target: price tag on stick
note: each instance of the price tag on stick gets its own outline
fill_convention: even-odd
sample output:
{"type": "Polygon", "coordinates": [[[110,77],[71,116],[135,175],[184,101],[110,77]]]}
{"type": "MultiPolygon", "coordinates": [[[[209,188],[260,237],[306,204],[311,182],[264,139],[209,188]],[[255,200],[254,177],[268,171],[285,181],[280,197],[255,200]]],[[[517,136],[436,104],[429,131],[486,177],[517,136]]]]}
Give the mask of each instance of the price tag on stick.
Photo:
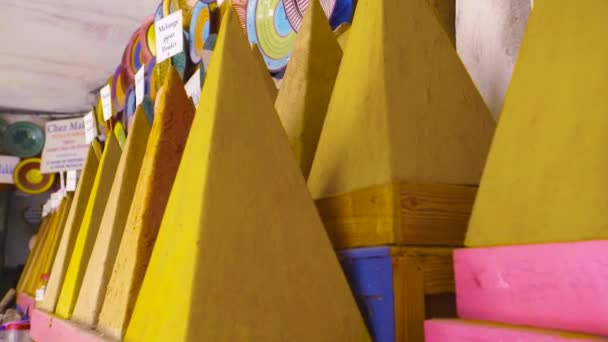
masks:
{"type": "Polygon", "coordinates": [[[144,77],[144,73],[145,65],[142,65],[135,75],[135,89],[136,107],[143,102],[145,87],[144,77]]]}
{"type": "Polygon", "coordinates": [[[197,107],[200,96],[201,91],[200,78],[200,70],[197,70],[185,85],[185,90],[188,96],[192,98],[194,105],[197,107]]]}
{"type": "Polygon", "coordinates": [[[112,116],[112,105],[111,92],[110,85],[107,85],[100,89],[100,94],[102,106],[103,116],[105,121],[108,121],[112,116]]]}
{"type": "Polygon", "coordinates": [[[66,191],[68,191],[72,192],[76,190],[77,178],[77,171],[75,170],[71,170],[67,172],[66,191]]]}
{"type": "Polygon", "coordinates": [[[183,51],[183,22],[182,11],[179,10],[155,22],[156,46],[157,55],[156,60],[157,64],[183,51]]]}
{"type": "Polygon", "coordinates": [[[84,119],[85,137],[85,142],[86,144],[90,144],[94,139],[97,135],[97,130],[93,112],[90,112],[84,116],[83,121],[84,119]]]}

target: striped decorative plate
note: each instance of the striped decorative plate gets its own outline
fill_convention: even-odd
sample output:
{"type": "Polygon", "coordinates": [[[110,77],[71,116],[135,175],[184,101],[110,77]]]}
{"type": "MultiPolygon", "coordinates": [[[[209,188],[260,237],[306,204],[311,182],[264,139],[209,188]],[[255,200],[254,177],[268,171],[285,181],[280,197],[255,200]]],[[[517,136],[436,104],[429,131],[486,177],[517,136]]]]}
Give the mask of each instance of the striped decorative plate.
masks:
{"type": "MultiPolygon", "coordinates": [[[[354,0],[320,0],[320,3],[327,17],[329,18],[332,29],[336,28],[341,24],[347,22],[351,23],[354,10],[354,0]]],[[[283,0],[288,20],[292,27],[296,32],[299,31],[303,17],[306,12],[310,0],[283,0]]]]}
{"type": "Polygon", "coordinates": [[[150,60],[155,54],[155,41],[154,18],[149,16],[144,22],[142,26],[139,31],[141,48],[140,56],[140,60],[142,64],[147,64],[150,60]]]}
{"type": "Polygon", "coordinates": [[[285,69],[290,57],[295,41],[296,34],[288,20],[283,0],[249,0],[247,6],[247,34],[251,44],[257,44],[269,69],[274,72],[279,72],[285,69]]]}
{"type": "Polygon", "coordinates": [[[21,161],[15,168],[13,174],[13,178],[16,188],[24,193],[33,194],[39,194],[48,191],[53,185],[55,181],[55,174],[42,174],[40,171],[40,166],[41,162],[40,158],[29,158],[21,161]]]}

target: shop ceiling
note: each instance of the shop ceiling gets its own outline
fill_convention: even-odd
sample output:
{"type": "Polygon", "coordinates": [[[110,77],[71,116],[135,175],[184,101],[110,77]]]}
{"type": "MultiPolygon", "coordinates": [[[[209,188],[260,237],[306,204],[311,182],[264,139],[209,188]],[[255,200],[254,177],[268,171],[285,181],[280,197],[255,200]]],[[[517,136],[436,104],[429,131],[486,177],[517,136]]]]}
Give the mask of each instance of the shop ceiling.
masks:
{"type": "Polygon", "coordinates": [[[159,0],[102,0],[94,1],[72,0],[0,0],[0,112],[6,112],[74,114],[88,111],[95,98],[95,94],[102,84],[113,72],[119,62],[125,45],[133,32],[145,18],[153,13],[159,0]]]}

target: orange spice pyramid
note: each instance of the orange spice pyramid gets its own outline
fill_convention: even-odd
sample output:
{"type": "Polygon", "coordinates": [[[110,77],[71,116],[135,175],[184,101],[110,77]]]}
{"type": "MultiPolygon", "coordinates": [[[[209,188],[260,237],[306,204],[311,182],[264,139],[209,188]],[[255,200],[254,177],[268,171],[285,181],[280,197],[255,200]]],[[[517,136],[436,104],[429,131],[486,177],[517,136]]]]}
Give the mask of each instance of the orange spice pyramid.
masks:
{"type": "Polygon", "coordinates": [[[121,339],[130,318],[153,248],[168,199],[187,139],[195,110],[194,105],[187,95],[179,75],[173,67],[169,67],[162,91],[157,95],[154,121],[149,136],[146,149],[133,198],[111,276],[107,288],[97,327],[102,332],[116,339],[121,339]]]}

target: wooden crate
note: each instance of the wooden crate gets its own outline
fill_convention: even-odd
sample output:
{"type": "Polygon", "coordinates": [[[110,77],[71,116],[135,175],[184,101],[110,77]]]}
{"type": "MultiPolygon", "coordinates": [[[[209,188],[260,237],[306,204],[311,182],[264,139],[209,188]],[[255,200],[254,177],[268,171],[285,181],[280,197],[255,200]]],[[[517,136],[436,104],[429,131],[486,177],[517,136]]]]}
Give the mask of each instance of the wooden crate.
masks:
{"type": "Polygon", "coordinates": [[[335,248],[347,248],[380,245],[415,245],[462,246],[464,241],[469,218],[475,198],[477,187],[434,184],[425,184],[401,182],[377,186],[317,200],[316,204],[329,236],[335,248]]]}
{"type": "Polygon", "coordinates": [[[381,342],[405,341],[416,342],[424,340],[424,319],[434,317],[455,317],[454,284],[452,266],[452,248],[414,247],[384,247],[350,249],[338,251],[338,256],[342,265],[374,341],[381,342]]]}

